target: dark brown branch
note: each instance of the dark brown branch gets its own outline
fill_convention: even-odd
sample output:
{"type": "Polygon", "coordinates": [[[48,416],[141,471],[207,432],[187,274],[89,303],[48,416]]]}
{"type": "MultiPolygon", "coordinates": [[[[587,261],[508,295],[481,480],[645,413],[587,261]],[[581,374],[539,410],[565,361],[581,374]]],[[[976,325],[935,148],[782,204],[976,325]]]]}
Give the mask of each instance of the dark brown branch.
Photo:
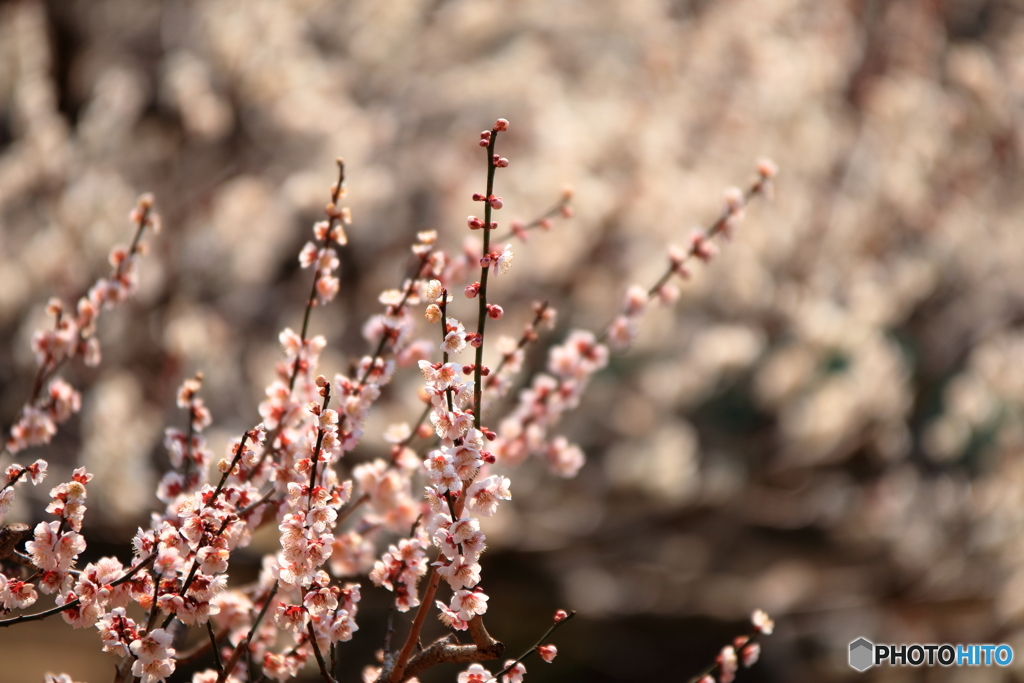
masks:
{"type": "Polygon", "coordinates": [[[521,656],[507,665],[504,669],[493,676],[487,683],[491,681],[500,679],[500,677],[509,673],[516,665],[525,660],[528,656],[534,652],[550,637],[552,633],[567,621],[576,615],[576,611],[572,610],[565,617],[558,621],[555,621],[549,629],[521,656]]]}
{"type": "Polygon", "coordinates": [[[310,640],[319,669],[322,678],[329,683],[338,683],[328,672],[325,660],[320,650],[316,637],[312,621],[311,619],[308,623],[308,632],[310,640]]]}

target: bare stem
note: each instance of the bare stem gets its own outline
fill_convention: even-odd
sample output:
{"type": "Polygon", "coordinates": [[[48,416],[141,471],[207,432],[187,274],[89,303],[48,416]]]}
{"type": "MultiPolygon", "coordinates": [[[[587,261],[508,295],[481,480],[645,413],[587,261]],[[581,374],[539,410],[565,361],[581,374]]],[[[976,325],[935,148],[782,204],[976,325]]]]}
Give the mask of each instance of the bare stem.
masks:
{"type": "MultiPolygon", "coordinates": [[[[279,584],[275,582],[246,637],[237,645],[224,669],[221,672],[216,683],[223,683],[227,677],[233,671],[243,652],[248,653],[249,649],[249,644],[255,636],[255,634],[278,590],[279,584]]],[[[250,665],[250,677],[253,672],[250,665]]]]}
{"type": "Polygon", "coordinates": [[[554,622],[542,636],[525,652],[518,658],[509,664],[501,671],[496,674],[485,683],[490,683],[490,681],[498,680],[502,676],[508,674],[515,666],[525,660],[531,654],[537,650],[552,634],[557,629],[570,619],[576,615],[576,611],[572,610],[564,618],[559,621],[554,622]]]}
{"type": "MultiPolygon", "coordinates": [[[[552,218],[562,213],[564,208],[570,204],[571,200],[571,191],[567,191],[562,196],[558,202],[546,211],[531,221],[522,226],[523,230],[529,231],[541,226],[545,220],[552,218]]],[[[496,238],[499,242],[508,240],[516,236],[515,231],[510,231],[496,238]]]]}
{"type": "MultiPolygon", "coordinates": [[[[489,269],[489,260],[481,268],[480,287],[478,295],[479,303],[478,311],[477,342],[474,375],[474,425],[477,430],[481,429],[482,409],[482,385],[481,381],[483,364],[483,345],[486,322],[488,317],[487,302],[487,288],[489,269]]],[[[494,156],[494,150],[499,131],[493,127],[487,148],[487,161],[488,165],[487,182],[484,205],[482,256],[486,259],[490,250],[490,242],[492,207],[489,199],[493,194],[494,179],[496,168],[494,156]]]]}
{"type": "Polygon", "coordinates": [[[217,637],[213,629],[212,622],[207,619],[206,626],[210,641],[210,645],[213,653],[215,665],[219,673],[224,670],[223,664],[221,660],[219,649],[217,643],[217,637]]]}
{"type": "Polygon", "coordinates": [[[388,681],[395,683],[404,680],[403,676],[413,650],[419,640],[419,636],[428,611],[433,607],[433,600],[440,581],[441,575],[431,567],[428,577],[428,583],[406,640],[399,654],[388,681]]]}
{"type": "Polygon", "coordinates": [[[308,623],[308,632],[310,640],[319,669],[322,678],[329,683],[338,683],[330,674],[327,669],[326,663],[318,645],[312,621],[311,619],[308,623]]]}

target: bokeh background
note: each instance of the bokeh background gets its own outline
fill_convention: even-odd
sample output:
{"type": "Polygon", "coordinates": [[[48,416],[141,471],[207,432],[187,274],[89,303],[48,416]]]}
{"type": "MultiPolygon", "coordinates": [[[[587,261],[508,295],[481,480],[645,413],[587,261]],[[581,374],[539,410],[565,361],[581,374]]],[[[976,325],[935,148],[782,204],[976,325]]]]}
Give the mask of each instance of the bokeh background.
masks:
{"type": "MultiPolygon", "coordinates": [[[[9,426],[27,393],[34,369],[28,343],[51,294],[73,300],[106,271],[106,251],[131,235],[126,215],[139,191],[153,191],[166,228],[143,263],[138,299],[101,319],[104,364],[65,373],[84,394],[84,408],[49,447],[22,456],[51,458],[51,483],[78,462],[95,472],[86,532],[92,554],[127,554],[125,542],[155,504],[154,483],[166,464],[161,430],[184,422],[172,403],[181,378],[203,369],[215,451],[258,420],[256,407],[277,356],[277,330],[299,324],[308,279],[295,258],[326,198],[336,156],[346,158],[354,223],[342,264],[342,297],[314,315],[313,328],[331,341],[323,365],[333,374],[368,349],[359,332],[380,290],[398,285],[415,231],[434,228],[457,250],[484,173],[476,134],[502,115],[513,123],[500,145],[512,165],[499,176],[504,218],[533,216],[574,185],[578,217],[518,247],[514,268],[492,295],[509,311],[502,327],[516,335],[533,299],[548,298],[561,312],[559,328],[532,351],[531,365],[571,327],[602,328],[629,283],[650,284],[665,264],[666,246],[719,214],[722,189],[750,181],[757,157],[768,155],[781,166],[773,203],[757,201],[719,259],[696,272],[676,308],[651,311],[632,352],[616,357],[563,428],[590,458],[577,480],[558,481],[533,462],[513,475],[514,502],[495,519],[485,560],[491,630],[515,653],[533,642],[557,606],[580,610],[580,618],[559,633],[556,664],[530,663],[532,681],[687,680],[762,607],[778,620],[748,681],[996,681],[1024,679],[1024,536],[1024,4],[1017,0],[405,0],[167,0],[54,0],[0,4],[0,425],[9,426]],[[862,635],[876,642],[1008,642],[1020,655],[1010,669],[893,669],[857,674],[846,666],[846,644],[862,635]]],[[[59,619],[0,632],[3,681],[38,681],[45,670],[64,671],[83,681],[109,680],[112,666],[94,633],[74,632],[59,619]]],[[[387,423],[415,419],[417,372],[405,372],[386,394],[353,461],[379,456],[387,423]]],[[[382,642],[384,597],[368,589],[356,639],[344,650],[353,681],[382,642]]],[[[7,521],[39,521],[45,501],[21,488],[21,505],[7,521]]],[[[455,680],[453,669],[431,671],[425,681],[455,680]]]]}

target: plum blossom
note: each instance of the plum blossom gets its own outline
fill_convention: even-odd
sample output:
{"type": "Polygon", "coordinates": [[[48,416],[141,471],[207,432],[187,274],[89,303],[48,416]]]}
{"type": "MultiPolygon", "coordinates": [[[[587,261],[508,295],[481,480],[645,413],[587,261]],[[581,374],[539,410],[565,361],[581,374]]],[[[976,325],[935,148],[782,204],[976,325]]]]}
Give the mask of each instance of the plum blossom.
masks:
{"type": "Polygon", "coordinates": [[[494,475],[475,482],[466,490],[467,500],[466,505],[467,509],[476,514],[487,517],[493,516],[496,512],[500,500],[511,500],[511,494],[509,490],[510,481],[507,477],[494,475]]]}
{"type": "Polygon", "coordinates": [[[464,327],[461,322],[454,318],[446,318],[446,332],[444,340],[440,346],[440,348],[443,352],[454,355],[459,353],[467,346],[466,332],[464,327]]]}
{"type": "Polygon", "coordinates": [[[504,249],[498,256],[495,262],[496,266],[495,275],[504,275],[508,273],[515,255],[511,248],[511,245],[505,245],[504,249]]]}
{"type": "Polygon", "coordinates": [[[468,621],[477,615],[487,612],[487,603],[489,597],[478,589],[473,591],[465,590],[457,590],[452,597],[450,605],[452,611],[456,612],[461,620],[468,621]]]}
{"type": "Polygon", "coordinates": [[[472,663],[466,671],[458,674],[458,683],[486,683],[492,679],[491,673],[481,665],[477,663],[472,663]]]}
{"type": "Polygon", "coordinates": [[[450,564],[439,566],[436,571],[446,580],[453,589],[472,588],[480,581],[480,575],[481,567],[478,563],[468,561],[465,557],[457,556],[450,564]]]}
{"type": "Polygon", "coordinates": [[[31,583],[25,582],[15,579],[9,579],[4,575],[0,573],[0,604],[4,611],[28,607],[35,603],[37,599],[37,594],[34,587],[31,583]]]}
{"type": "Polygon", "coordinates": [[[721,683],[730,683],[735,679],[735,675],[738,669],[738,660],[736,652],[733,646],[729,645],[724,647],[716,658],[716,662],[719,667],[719,676],[721,683]]]}
{"type": "Polygon", "coordinates": [[[507,660],[504,665],[503,669],[508,669],[507,673],[502,675],[502,683],[522,683],[526,670],[526,669],[522,662],[515,662],[515,660],[507,660]]]}
{"type": "Polygon", "coordinates": [[[770,635],[773,631],[774,627],[774,621],[763,611],[758,609],[753,612],[751,619],[754,626],[757,631],[766,635],[770,635]]]}

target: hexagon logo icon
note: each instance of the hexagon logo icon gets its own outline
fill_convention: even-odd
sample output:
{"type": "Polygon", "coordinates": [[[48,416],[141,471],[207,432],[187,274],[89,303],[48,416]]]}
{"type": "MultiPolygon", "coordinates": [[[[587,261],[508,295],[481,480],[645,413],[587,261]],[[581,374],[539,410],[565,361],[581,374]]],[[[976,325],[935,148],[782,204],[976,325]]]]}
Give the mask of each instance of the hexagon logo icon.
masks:
{"type": "Polygon", "coordinates": [[[873,643],[862,637],[850,643],[849,648],[849,665],[861,673],[873,665],[873,643]]]}

